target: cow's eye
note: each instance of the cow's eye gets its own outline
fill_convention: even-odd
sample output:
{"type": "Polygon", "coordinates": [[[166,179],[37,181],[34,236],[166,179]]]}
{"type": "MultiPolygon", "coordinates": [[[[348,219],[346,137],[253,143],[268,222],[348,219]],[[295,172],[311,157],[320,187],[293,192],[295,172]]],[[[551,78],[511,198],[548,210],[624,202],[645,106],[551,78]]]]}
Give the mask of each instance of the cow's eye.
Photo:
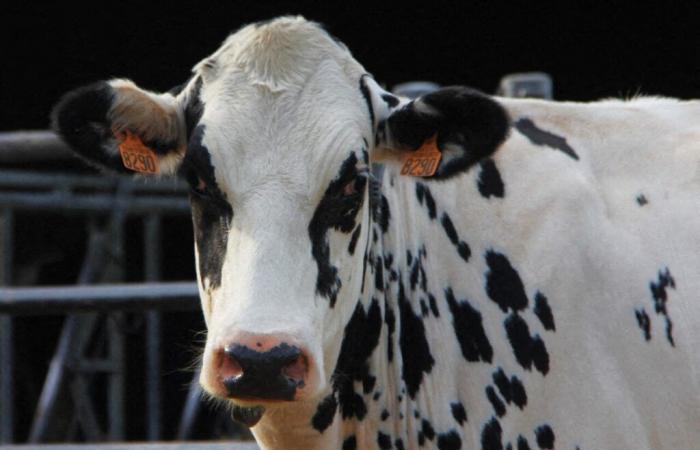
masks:
{"type": "Polygon", "coordinates": [[[344,185],[342,191],[342,196],[346,198],[351,197],[359,196],[362,192],[366,183],[366,177],[362,176],[358,176],[349,182],[344,185]]]}
{"type": "Polygon", "coordinates": [[[200,178],[198,176],[195,182],[192,186],[192,191],[197,195],[203,197],[209,197],[210,195],[207,184],[200,178]]]}
{"type": "Polygon", "coordinates": [[[198,197],[207,199],[212,197],[212,195],[208,185],[204,180],[193,171],[190,171],[187,175],[187,181],[190,187],[190,190],[192,194],[198,197]]]}

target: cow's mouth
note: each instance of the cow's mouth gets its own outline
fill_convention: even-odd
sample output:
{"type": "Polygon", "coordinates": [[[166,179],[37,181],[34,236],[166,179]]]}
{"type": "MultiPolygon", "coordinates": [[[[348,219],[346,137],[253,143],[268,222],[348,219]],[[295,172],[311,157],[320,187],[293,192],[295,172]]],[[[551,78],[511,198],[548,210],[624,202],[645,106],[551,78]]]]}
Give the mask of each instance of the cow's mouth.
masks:
{"type": "Polygon", "coordinates": [[[253,407],[234,405],[232,412],[232,418],[237,421],[242,423],[248,427],[253,427],[260,421],[266,409],[262,406],[251,406],[253,407]]]}

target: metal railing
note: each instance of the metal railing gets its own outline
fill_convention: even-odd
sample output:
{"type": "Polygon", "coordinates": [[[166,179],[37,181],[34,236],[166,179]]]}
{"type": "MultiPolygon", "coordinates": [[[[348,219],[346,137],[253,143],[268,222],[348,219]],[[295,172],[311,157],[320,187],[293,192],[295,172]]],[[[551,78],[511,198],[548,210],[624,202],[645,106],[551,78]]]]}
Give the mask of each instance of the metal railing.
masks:
{"type": "MultiPolygon", "coordinates": [[[[161,224],[164,216],[178,216],[189,222],[189,209],[185,184],[175,179],[146,180],[130,177],[60,174],[51,174],[21,170],[0,170],[0,444],[14,442],[14,385],[15,349],[13,316],[59,314],[67,314],[35,413],[29,437],[30,443],[57,439],[66,423],[56,424],[57,418],[64,420],[57,408],[70,399],[75,405],[75,415],[81,423],[83,435],[92,440],[124,440],[124,338],[114,325],[125,311],[141,311],[145,316],[147,438],[154,441],[162,438],[161,357],[161,311],[197,310],[198,294],[195,282],[158,283],[162,271],[161,224]],[[17,237],[15,222],[18,214],[55,214],[85,217],[89,225],[87,249],[76,286],[46,287],[9,287],[13,278],[13,243],[17,237]],[[124,279],[124,230],[126,218],[135,216],[142,218],[143,252],[143,279],[148,283],[134,284],[92,284],[124,279]],[[101,430],[88,396],[89,378],[82,373],[86,370],[91,373],[100,372],[107,375],[108,430],[101,430]],[[93,332],[104,333],[109,344],[106,358],[83,357],[93,332]]],[[[0,163],[9,157],[32,161],[44,154],[46,146],[60,155],[70,155],[61,150],[63,144],[51,132],[0,134],[0,163]]],[[[193,427],[187,420],[194,421],[200,405],[199,387],[193,382],[177,435],[187,438],[193,427]]]]}

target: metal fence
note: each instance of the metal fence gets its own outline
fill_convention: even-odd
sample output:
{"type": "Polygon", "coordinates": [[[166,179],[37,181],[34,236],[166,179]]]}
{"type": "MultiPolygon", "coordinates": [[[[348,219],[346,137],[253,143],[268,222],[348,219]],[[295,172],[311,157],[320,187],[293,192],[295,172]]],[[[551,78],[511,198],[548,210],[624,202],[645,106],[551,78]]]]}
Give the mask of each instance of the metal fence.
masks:
{"type": "MultiPolygon", "coordinates": [[[[66,315],[35,412],[28,438],[29,443],[81,438],[90,441],[125,440],[125,411],[124,406],[125,372],[124,337],[119,325],[125,312],[142,312],[145,317],[145,373],[147,416],[147,440],[162,440],[162,401],[160,388],[162,347],[161,311],[184,310],[198,311],[198,293],[194,282],[167,283],[159,282],[162,267],[161,226],[163,217],[173,216],[189,222],[189,208],[184,184],[176,180],[142,180],[126,177],[46,173],[22,170],[0,170],[0,287],[0,314],[0,444],[16,442],[14,409],[16,402],[13,376],[16,366],[15,317],[30,315],[66,315]],[[22,214],[52,214],[82,217],[88,222],[87,248],[75,286],[47,287],[11,287],[17,234],[15,219],[22,214]],[[126,219],[138,216],[142,221],[143,251],[143,284],[120,284],[124,277],[124,236],[126,219]],[[90,398],[98,375],[106,379],[106,425],[100,425],[95,406],[90,398]],[[89,348],[96,334],[101,335],[106,347],[100,356],[89,348]]],[[[69,157],[69,153],[51,132],[0,133],[0,162],[13,161],[31,162],[46,155],[49,148],[53,158],[69,157]]],[[[192,382],[176,436],[185,439],[190,437],[200,404],[199,386],[192,382]]]]}

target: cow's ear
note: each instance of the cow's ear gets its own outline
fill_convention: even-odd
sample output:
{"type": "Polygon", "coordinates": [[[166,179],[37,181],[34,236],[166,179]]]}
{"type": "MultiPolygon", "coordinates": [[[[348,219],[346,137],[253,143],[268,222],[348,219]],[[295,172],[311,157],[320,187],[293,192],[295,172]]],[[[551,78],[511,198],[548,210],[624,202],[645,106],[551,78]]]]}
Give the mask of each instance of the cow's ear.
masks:
{"type": "Polygon", "coordinates": [[[176,172],[186,149],[186,129],[184,121],[184,112],[173,95],[152,93],[141,89],[129,80],[111,80],[86,86],[67,93],[54,108],[52,114],[52,127],[77,154],[93,165],[109,171],[168,175],[176,172]]]}
{"type": "Polygon", "coordinates": [[[508,135],[511,120],[505,110],[495,99],[472,89],[464,87],[445,87],[413,99],[398,97],[384,90],[368,75],[361,80],[361,88],[370,105],[375,134],[375,147],[372,157],[375,161],[401,165],[401,172],[405,175],[415,175],[435,179],[445,179],[462,173],[481,160],[495,152],[508,135]]]}

